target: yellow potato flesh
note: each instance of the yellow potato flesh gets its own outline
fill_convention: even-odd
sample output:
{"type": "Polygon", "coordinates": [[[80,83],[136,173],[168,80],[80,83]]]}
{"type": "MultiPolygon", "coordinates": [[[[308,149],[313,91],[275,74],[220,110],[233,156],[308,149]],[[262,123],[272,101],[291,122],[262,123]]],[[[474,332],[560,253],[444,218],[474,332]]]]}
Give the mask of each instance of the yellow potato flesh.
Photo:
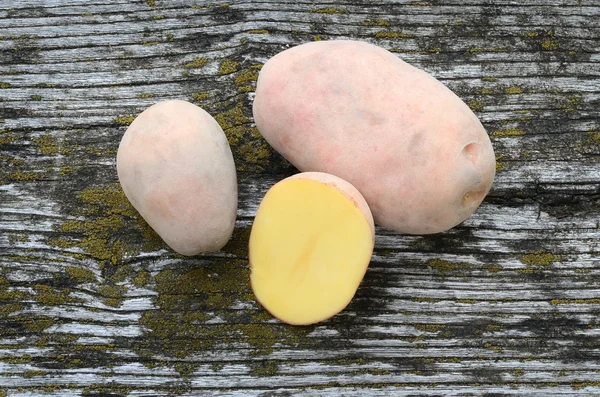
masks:
{"type": "Polygon", "coordinates": [[[334,186],[313,180],[296,179],[283,181],[273,187],[264,198],[256,215],[250,238],[249,253],[252,270],[251,281],[254,292],[258,300],[272,315],[289,324],[311,324],[329,318],[342,310],[352,299],[366,271],[373,249],[373,235],[369,224],[363,214],[352,201],[334,186]]]}

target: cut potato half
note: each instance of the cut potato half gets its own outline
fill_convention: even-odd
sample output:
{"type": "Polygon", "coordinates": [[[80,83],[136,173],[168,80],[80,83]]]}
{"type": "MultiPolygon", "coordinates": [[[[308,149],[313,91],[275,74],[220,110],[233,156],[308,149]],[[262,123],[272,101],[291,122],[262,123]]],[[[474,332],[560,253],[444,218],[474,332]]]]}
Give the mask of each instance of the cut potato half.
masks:
{"type": "Polygon", "coordinates": [[[299,174],[279,182],[268,191],[259,207],[251,232],[249,250],[252,288],[259,302],[273,315],[285,323],[301,325],[314,323],[327,319],[344,309],[353,297],[368,267],[374,246],[374,229],[372,216],[365,200],[355,188],[346,181],[329,174],[312,172],[299,174]]]}

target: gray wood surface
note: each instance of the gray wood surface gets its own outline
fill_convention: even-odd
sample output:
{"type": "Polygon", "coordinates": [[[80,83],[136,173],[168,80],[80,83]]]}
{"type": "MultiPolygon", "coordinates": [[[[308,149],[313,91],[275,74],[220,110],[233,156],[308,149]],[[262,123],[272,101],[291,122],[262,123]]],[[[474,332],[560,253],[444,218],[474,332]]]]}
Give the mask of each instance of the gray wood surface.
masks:
{"type": "Polygon", "coordinates": [[[0,396],[509,396],[600,396],[600,0],[471,0],[316,2],[294,1],[237,1],[210,3],[197,0],[0,0],[0,396]],[[273,183],[295,171],[261,139],[252,122],[251,105],[257,70],[269,57],[294,44],[336,38],[354,38],[378,44],[440,79],[472,107],[489,131],[498,159],[498,173],[493,190],[475,215],[456,229],[433,236],[405,236],[378,228],[374,258],[353,302],[340,315],[316,326],[296,327],[281,325],[256,304],[248,284],[247,239],[260,198],[273,183]],[[215,116],[228,135],[240,173],[240,209],[233,240],[218,254],[184,258],[168,250],[129,206],[116,180],[115,157],[119,139],[134,116],[155,102],[175,98],[193,101],[215,116]]]}

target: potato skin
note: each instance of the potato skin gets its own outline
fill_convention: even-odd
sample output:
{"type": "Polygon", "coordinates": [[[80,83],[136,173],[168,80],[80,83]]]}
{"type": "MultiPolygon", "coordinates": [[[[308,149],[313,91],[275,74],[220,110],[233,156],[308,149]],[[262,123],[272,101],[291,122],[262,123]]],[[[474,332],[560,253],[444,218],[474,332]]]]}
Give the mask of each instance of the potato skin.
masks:
{"type": "Polygon", "coordinates": [[[323,41],[304,44],[279,53],[264,65],[259,75],[253,107],[254,117],[258,128],[269,144],[301,171],[320,171],[338,176],[354,185],[367,200],[377,224],[405,233],[424,234],[442,232],[462,222],[475,211],[491,187],[495,173],[495,157],[488,135],[475,115],[454,93],[430,75],[404,62],[392,53],[368,43],[353,41],[323,41]]]}
{"type": "Polygon", "coordinates": [[[120,183],[127,197],[139,213],[172,249],[183,255],[193,255],[204,252],[217,251],[227,243],[234,229],[237,209],[237,178],[232,154],[227,139],[218,123],[205,111],[189,102],[173,100],[156,104],[147,109],[134,120],[123,136],[117,154],[117,170],[120,183]]]}

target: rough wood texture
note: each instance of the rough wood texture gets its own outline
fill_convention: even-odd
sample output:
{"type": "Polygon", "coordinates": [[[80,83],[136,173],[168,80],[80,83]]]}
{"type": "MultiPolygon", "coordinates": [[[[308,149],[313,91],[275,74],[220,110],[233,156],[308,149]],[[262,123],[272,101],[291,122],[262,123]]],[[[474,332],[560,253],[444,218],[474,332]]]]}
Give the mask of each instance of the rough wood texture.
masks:
{"type": "Polygon", "coordinates": [[[470,0],[318,2],[258,1],[207,3],[196,0],[1,0],[0,13],[0,396],[165,396],[169,395],[258,396],[591,396],[600,394],[600,175],[600,0],[470,0]],[[327,322],[311,327],[286,327],[269,316],[255,303],[249,287],[246,243],[253,216],[263,194],[274,183],[294,170],[265,144],[252,124],[251,103],[258,68],[271,56],[289,46],[313,40],[354,37],[388,48],[409,62],[433,74],[461,96],[480,117],[491,136],[499,161],[495,187],[478,212],[460,227],[436,236],[405,236],[378,229],[375,254],[362,286],[347,310],[327,322]],[[235,237],[221,253],[187,259],[167,251],[126,202],[116,180],[115,153],[120,138],[130,120],[149,105],[168,98],[189,99],[213,113],[224,128],[233,147],[240,174],[240,208],[235,237]]]}

